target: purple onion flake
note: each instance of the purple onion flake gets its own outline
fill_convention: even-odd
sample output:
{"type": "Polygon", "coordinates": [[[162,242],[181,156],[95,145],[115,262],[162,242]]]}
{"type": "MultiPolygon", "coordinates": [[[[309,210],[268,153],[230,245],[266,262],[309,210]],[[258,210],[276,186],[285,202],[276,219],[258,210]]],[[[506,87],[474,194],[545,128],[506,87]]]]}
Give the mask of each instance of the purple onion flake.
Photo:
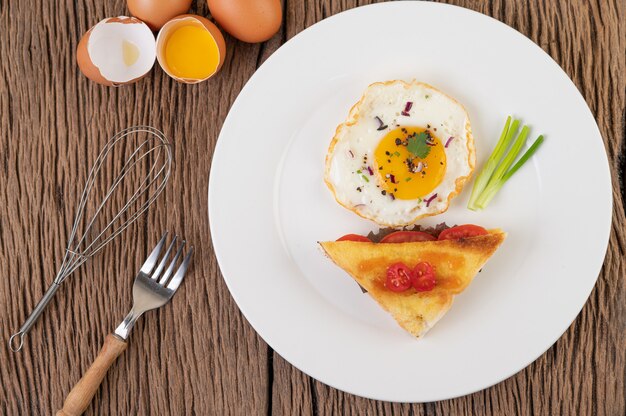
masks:
{"type": "Polygon", "coordinates": [[[448,148],[448,147],[450,143],[454,138],[455,137],[449,137],[447,141],[446,142],[444,147],[447,148],[448,148]]]}
{"type": "Polygon", "coordinates": [[[411,110],[413,103],[413,102],[408,101],[406,104],[404,109],[401,114],[404,116],[408,116],[410,115],[409,112],[411,110]]]}
{"type": "Polygon", "coordinates": [[[439,195],[436,193],[434,194],[429,198],[425,200],[426,203],[426,207],[429,207],[430,203],[439,195]]]}
{"type": "Polygon", "coordinates": [[[395,200],[396,199],[393,193],[391,193],[389,194],[392,200],[395,200]]]}
{"type": "Polygon", "coordinates": [[[368,170],[370,176],[374,175],[373,174],[373,171],[371,167],[367,166],[367,170],[368,170]]]}
{"type": "Polygon", "coordinates": [[[390,174],[389,178],[391,182],[391,183],[395,184],[397,183],[395,179],[395,176],[392,174],[390,174]]]}
{"type": "Polygon", "coordinates": [[[379,128],[378,126],[377,131],[380,131],[386,129],[388,126],[384,124],[384,123],[380,117],[378,116],[375,117],[375,118],[379,124],[379,128]]]}

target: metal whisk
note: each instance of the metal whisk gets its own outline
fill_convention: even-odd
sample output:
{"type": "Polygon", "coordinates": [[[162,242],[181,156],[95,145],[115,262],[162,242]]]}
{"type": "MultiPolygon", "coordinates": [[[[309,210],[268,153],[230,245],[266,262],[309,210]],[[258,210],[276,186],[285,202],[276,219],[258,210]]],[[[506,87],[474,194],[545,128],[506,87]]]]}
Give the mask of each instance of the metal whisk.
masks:
{"type": "Polygon", "coordinates": [[[149,126],[134,126],[119,132],[109,140],[100,153],[90,171],[78,205],[62,263],[53,282],[35,308],[18,331],[9,338],[9,346],[12,351],[19,351],[22,347],[24,338],[65,279],[88,259],[100,250],[143,214],[163,190],[170,175],[172,159],[170,145],[163,133],[157,129],[149,126]],[[116,200],[123,201],[120,209],[114,205],[116,200]]]}

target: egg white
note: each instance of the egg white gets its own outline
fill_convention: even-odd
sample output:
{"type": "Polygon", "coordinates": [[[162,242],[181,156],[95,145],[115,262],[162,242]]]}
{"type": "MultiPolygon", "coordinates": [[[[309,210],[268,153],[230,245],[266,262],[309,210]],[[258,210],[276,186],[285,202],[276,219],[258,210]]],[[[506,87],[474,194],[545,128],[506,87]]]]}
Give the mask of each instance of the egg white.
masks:
{"type": "Polygon", "coordinates": [[[353,106],[346,121],[338,127],[329,147],[326,159],[325,182],[340,204],[361,216],[386,226],[399,226],[408,225],[423,217],[435,215],[447,211],[451,199],[459,193],[471,175],[475,165],[475,152],[469,117],[464,107],[452,98],[428,84],[395,80],[375,83],[369,86],[359,102],[353,106]],[[374,153],[380,141],[389,131],[402,126],[436,127],[436,134],[443,144],[452,138],[445,149],[447,166],[443,180],[427,197],[411,200],[394,199],[381,193],[382,186],[376,173],[372,175],[366,174],[368,182],[355,172],[362,169],[364,157],[369,161],[374,161],[374,153]],[[413,102],[408,116],[402,115],[406,102],[413,102]],[[377,116],[389,127],[378,132],[379,125],[377,116]],[[427,204],[425,200],[434,194],[438,195],[427,204]]]}

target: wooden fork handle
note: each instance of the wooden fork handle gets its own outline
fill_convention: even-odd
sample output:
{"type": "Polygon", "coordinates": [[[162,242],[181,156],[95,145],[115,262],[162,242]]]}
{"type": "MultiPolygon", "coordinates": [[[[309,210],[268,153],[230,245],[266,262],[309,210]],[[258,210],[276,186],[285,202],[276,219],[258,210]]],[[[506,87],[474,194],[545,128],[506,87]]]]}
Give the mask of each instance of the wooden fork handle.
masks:
{"type": "Polygon", "coordinates": [[[127,347],[127,343],[120,338],[112,334],[106,336],[103,346],[97,356],[89,368],[67,396],[62,409],[57,412],[55,416],[78,416],[82,414],[88,406],[98,389],[109,368],[127,347]]]}

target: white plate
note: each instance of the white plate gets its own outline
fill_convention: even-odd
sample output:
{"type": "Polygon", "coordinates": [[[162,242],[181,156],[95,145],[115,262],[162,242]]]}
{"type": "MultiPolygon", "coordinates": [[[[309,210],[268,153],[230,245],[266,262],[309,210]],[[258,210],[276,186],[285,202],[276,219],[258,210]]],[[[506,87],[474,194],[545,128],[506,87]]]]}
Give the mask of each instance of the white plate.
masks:
{"type": "Polygon", "coordinates": [[[339,389],[365,397],[390,401],[421,402],[451,398],[484,389],[518,372],[547,350],[568,327],[581,309],[597,279],[608,243],[612,200],[609,165],[598,128],[583,98],[563,71],[546,53],[524,36],[496,20],[462,8],[423,2],[393,2],[358,8],[330,17],[297,35],[272,55],[252,77],[234,104],[224,124],[213,158],[209,190],[209,215],[215,251],[227,285],[246,318],[270,346],[293,365],[317,379],[339,389]],[[432,84],[458,99],[469,111],[476,142],[479,168],[492,149],[509,112],[532,124],[532,139],[542,132],[547,139],[540,151],[502,190],[485,212],[475,213],[466,209],[469,188],[453,202],[449,212],[424,222],[473,223],[506,229],[509,238],[441,321],[420,341],[413,339],[319,251],[316,241],[334,239],[348,232],[365,233],[378,227],[339,206],[323,183],[324,156],[336,126],[343,121],[368,84],[383,80],[412,78],[432,84]]]}

